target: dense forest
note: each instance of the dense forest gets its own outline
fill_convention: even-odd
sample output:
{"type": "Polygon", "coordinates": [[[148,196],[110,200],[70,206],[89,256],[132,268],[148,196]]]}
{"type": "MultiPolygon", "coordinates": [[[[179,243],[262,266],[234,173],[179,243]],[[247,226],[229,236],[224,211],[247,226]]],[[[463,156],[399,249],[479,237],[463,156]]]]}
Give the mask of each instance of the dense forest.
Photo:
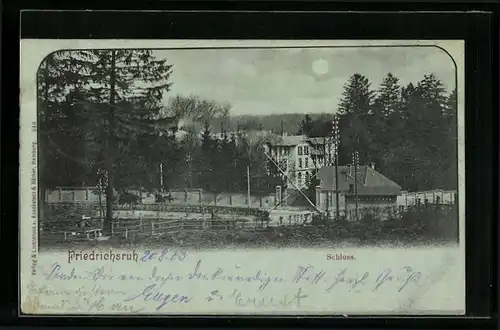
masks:
{"type": "MultiPolygon", "coordinates": [[[[457,189],[457,100],[456,89],[447,94],[442,84],[433,74],[425,75],[421,81],[401,86],[397,77],[388,73],[377,89],[372,89],[371,82],[361,74],[354,74],[345,85],[340,105],[337,110],[340,120],[340,164],[347,164],[351,162],[353,150],[359,150],[361,164],[374,163],[379,171],[401,185],[403,189],[414,191],[443,188],[450,189],[457,189]]],[[[285,133],[289,135],[302,134],[313,137],[329,136],[332,132],[332,122],[334,114],[273,114],[265,116],[251,116],[217,117],[212,120],[212,128],[227,127],[236,130],[258,130],[278,134],[285,133]]]]}
{"type": "MultiPolygon", "coordinates": [[[[331,123],[335,110],[340,120],[340,164],[350,163],[353,150],[358,150],[361,163],[375,162],[378,170],[408,190],[420,190],[457,187],[457,91],[445,91],[441,82],[432,74],[424,75],[421,80],[402,87],[397,77],[389,73],[377,88],[367,78],[357,72],[346,82],[339,107],[329,114],[299,114],[274,114],[266,116],[231,116],[231,105],[193,96],[172,96],[165,105],[164,99],[173,82],[170,77],[175,67],[163,59],[157,59],[148,50],[90,50],[53,53],[41,64],[38,75],[39,164],[41,190],[58,186],[100,186],[109,197],[112,191],[133,189],[154,190],[179,188],[201,188],[211,191],[244,192],[247,186],[247,167],[249,167],[253,193],[269,193],[283,181],[262,152],[262,142],[277,137],[268,132],[322,136],[331,134],[331,123]]],[[[106,202],[112,203],[112,196],[106,202]]]]}
{"type": "MultiPolygon", "coordinates": [[[[232,116],[227,119],[224,117],[224,125],[228,127],[229,130],[244,130],[248,131],[259,130],[270,132],[277,134],[286,133],[289,135],[294,135],[298,133],[298,130],[304,118],[304,114],[308,114],[309,118],[316,121],[326,121],[331,120],[332,114],[324,114],[308,113],[306,108],[303,113],[270,114],[261,116],[247,115],[232,116]]],[[[211,120],[210,124],[214,129],[218,129],[223,121],[222,117],[216,117],[211,120]]]]}

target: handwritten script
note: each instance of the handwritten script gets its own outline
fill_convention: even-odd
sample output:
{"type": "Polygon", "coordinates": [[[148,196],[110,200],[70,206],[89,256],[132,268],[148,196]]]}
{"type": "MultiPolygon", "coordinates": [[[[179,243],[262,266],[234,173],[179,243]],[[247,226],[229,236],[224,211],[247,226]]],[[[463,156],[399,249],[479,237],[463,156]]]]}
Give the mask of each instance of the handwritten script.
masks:
{"type": "Polygon", "coordinates": [[[213,311],[247,312],[252,313],[258,312],[315,310],[321,304],[325,308],[344,299],[346,303],[350,300],[370,301],[375,303],[390,296],[395,301],[405,296],[417,294],[425,284],[426,270],[402,263],[364,264],[357,262],[336,263],[306,262],[297,258],[264,260],[255,256],[246,262],[243,258],[226,258],[222,255],[180,251],[166,250],[150,250],[141,252],[137,263],[82,262],[70,263],[47,253],[45,261],[41,262],[36,281],[32,281],[25,291],[29,300],[37,302],[28,306],[39,313],[112,314],[191,313],[213,311]]]}

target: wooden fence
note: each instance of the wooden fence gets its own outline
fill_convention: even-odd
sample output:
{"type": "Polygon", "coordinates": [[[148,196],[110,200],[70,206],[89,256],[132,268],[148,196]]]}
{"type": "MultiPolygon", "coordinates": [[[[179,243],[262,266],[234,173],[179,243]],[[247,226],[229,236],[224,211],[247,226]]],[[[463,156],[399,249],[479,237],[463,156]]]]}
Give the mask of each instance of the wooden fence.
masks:
{"type": "Polygon", "coordinates": [[[212,230],[220,231],[233,230],[248,230],[267,227],[269,221],[257,220],[254,221],[233,219],[231,220],[218,218],[206,219],[184,219],[145,217],[129,219],[114,219],[112,223],[112,236],[121,236],[127,239],[136,236],[156,237],[161,236],[179,233],[180,232],[185,233],[212,230]]]}

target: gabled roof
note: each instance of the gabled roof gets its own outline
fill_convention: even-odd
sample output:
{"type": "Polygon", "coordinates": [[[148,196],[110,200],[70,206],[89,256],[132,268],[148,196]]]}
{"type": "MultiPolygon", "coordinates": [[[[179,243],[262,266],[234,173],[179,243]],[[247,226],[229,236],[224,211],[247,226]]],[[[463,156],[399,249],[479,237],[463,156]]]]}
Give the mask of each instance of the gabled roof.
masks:
{"type": "MultiPolygon", "coordinates": [[[[363,195],[378,196],[382,195],[387,196],[396,196],[401,194],[401,188],[399,185],[371,167],[366,165],[359,166],[357,173],[357,189],[358,195],[363,195]]],[[[349,166],[339,166],[339,180],[338,180],[340,192],[345,195],[354,195],[354,191],[351,191],[351,185],[354,185],[354,169],[349,166]]],[[[335,166],[326,166],[320,169],[319,178],[320,176],[320,189],[331,190],[335,190],[335,166]]]]}
{"type": "Polygon", "coordinates": [[[289,146],[289,147],[298,145],[304,143],[309,143],[315,145],[321,145],[325,143],[325,138],[320,137],[318,138],[309,138],[304,135],[293,135],[289,136],[278,136],[278,140],[273,142],[269,142],[267,143],[273,146],[289,146]]]}

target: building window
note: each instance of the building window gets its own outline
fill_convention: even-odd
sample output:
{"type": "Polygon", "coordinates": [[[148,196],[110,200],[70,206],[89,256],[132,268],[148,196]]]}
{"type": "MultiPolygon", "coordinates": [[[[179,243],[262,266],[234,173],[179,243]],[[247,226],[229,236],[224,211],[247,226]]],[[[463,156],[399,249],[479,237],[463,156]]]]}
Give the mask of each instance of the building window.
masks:
{"type": "MultiPolygon", "coordinates": [[[[354,184],[350,184],[349,187],[349,192],[352,193],[354,192],[354,184]]],[[[340,188],[340,185],[339,186],[340,188]]]]}
{"type": "MultiPolygon", "coordinates": [[[[310,173],[308,172],[305,173],[306,179],[306,183],[309,183],[310,179],[310,173]]],[[[307,160],[306,163],[307,165],[307,160]]]]}
{"type": "Polygon", "coordinates": [[[299,158],[299,162],[298,167],[301,168],[302,168],[302,158],[299,158]]]}
{"type": "Polygon", "coordinates": [[[298,185],[300,186],[302,182],[302,173],[300,172],[298,172],[298,185]]]}
{"type": "Polygon", "coordinates": [[[302,148],[300,145],[298,148],[298,155],[302,155],[302,148]]]}
{"type": "Polygon", "coordinates": [[[305,167],[308,168],[309,166],[308,162],[308,158],[306,156],[305,161],[305,167]]]}
{"type": "Polygon", "coordinates": [[[309,147],[308,146],[304,146],[304,155],[309,155],[309,147]]]}

